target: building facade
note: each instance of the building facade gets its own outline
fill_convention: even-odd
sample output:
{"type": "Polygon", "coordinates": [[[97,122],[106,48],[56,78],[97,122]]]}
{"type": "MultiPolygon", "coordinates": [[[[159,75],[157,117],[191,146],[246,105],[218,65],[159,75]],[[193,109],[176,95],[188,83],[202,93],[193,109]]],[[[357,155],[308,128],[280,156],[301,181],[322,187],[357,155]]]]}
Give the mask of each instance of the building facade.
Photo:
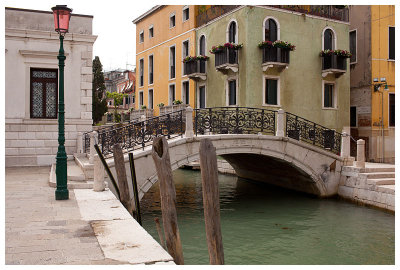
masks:
{"type": "Polygon", "coordinates": [[[347,10],[337,10],[331,7],[326,12],[322,9],[317,12],[316,6],[308,6],[308,11],[300,6],[296,9],[279,6],[207,6],[197,19],[196,38],[196,49],[197,55],[205,53],[209,58],[202,78],[196,74],[193,78],[196,82],[196,107],[214,107],[225,106],[254,107],[275,110],[282,109],[316,123],[341,132],[343,128],[349,126],[350,75],[348,71],[349,61],[345,59],[341,67],[329,66],[320,55],[321,50],[349,50],[349,23],[347,10]],[[260,49],[258,44],[263,41],[273,42],[277,40],[286,41],[296,46],[294,51],[283,51],[283,49],[260,49]],[[236,50],[224,49],[212,54],[213,46],[222,45],[228,42],[235,44],[243,44],[243,47],[236,50]]]}
{"type": "Polygon", "coordinates": [[[185,57],[195,53],[195,6],[184,6],[175,5],[171,6],[156,6],[133,21],[136,26],[136,87],[137,91],[135,107],[137,110],[145,107],[154,110],[154,115],[160,114],[160,106],[164,105],[166,107],[174,105],[174,101],[178,100],[184,103],[193,106],[195,101],[194,92],[194,82],[189,80],[188,76],[184,74],[184,67],[182,62],[185,57]]]}
{"type": "MultiPolygon", "coordinates": [[[[113,70],[104,73],[105,80],[106,92],[110,92],[110,93],[114,92],[121,93],[126,95],[123,100],[123,104],[119,106],[119,110],[127,110],[135,107],[135,100],[136,80],[136,76],[135,71],[125,70],[113,70]]],[[[109,98],[107,100],[107,105],[109,109],[114,108],[114,103],[113,99],[109,98]]]]}
{"type": "MultiPolygon", "coordinates": [[[[5,8],[5,131],[5,166],[35,166],[54,164],[58,146],[58,122],[57,118],[58,90],[58,67],[59,35],[54,30],[53,12],[10,8],[5,8]]],[[[64,75],[65,73],[65,147],[68,158],[72,158],[74,153],[76,153],[78,132],[92,131],[92,50],[96,37],[92,33],[92,16],[72,14],[70,22],[70,28],[64,39],[64,47],[66,58],[64,75]]]]}
{"type": "MultiPolygon", "coordinates": [[[[374,5],[372,6],[350,6],[350,47],[353,54],[350,62],[351,84],[351,99],[350,103],[351,121],[351,134],[356,139],[360,138],[366,140],[366,161],[394,163],[395,159],[395,5],[374,5]]],[[[356,154],[356,146],[353,141],[352,150],[352,156],[356,154]]]]}

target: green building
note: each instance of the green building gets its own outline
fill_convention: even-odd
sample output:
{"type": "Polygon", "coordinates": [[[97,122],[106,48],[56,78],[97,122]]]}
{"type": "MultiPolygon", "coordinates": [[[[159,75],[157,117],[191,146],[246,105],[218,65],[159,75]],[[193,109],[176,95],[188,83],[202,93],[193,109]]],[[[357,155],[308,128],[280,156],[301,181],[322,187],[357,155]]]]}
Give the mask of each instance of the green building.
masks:
{"type": "Polygon", "coordinates": [[[331,52],[323,57],[319,56],[322,50],[349,50],[349,33],[348,8],[330,6],[209,6],[201,13],[197,14],[196,46],[197,55],[209,55],[208,61],[199,61],[198,68],[188,69],[187,73],[190,78],[196,81],[196,108],[227,106],[254,107],[275,110],[282,109],[306,119],[341,132],[343,127],[349,126],[350,79],[349,64],[346,58],[331,52]],[[280,46],[276,40],[286,41],[295,46],[295,50],[285,49],[285,44],[280,46]],[[234,49],[223,47],[226,42],[237,44],[243,44],[242,48],[234,49]],[[258,46],[262,41],[267,41],[264,49],[258,46]]]}

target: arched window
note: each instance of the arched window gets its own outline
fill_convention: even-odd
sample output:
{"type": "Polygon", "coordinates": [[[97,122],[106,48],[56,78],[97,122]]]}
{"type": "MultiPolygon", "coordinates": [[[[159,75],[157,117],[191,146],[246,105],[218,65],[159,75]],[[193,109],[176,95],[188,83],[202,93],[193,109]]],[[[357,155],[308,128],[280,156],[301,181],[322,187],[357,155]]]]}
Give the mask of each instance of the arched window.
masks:
{"type": "Polygon", "coordinates": [[[277,40],[278,38],[278,30],[277,23],[272,19],[267,19],[265,22],[264,28],[265,30],[264,36],[264,40],[273,42],[277,40]]]}
{"type": "Polygon", "coordinates": [[[237,43],[236,36],[237,29],[236,28],[236,22],[234,21],[232,21],[229,27],[229,39],[228,41],[232,43],[237,43]]]}
{"type": "Polygon", "coordinates": [[[206,55],[205,52],[205,37],[203,34],[200,38],[199,43],[200,44],[199,47],[199,51],[200,55],[206,55]]]}
{"type": "Polygon", "coordinates": [[[324,50],[333,50],[334,48],[334,34],[332,30],[330,29],[326,29],[324,32],[324,37],[323,35],[324,41],[324,47],[323,45],[324,50]]]}

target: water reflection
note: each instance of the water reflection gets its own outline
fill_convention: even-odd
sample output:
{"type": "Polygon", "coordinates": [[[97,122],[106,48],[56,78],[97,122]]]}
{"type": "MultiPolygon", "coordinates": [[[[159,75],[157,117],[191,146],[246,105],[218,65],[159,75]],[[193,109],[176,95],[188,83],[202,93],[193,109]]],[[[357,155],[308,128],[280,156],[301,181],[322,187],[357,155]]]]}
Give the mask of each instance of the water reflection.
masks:
{"type": "MultiPolygon", "coordinates": [[[[320,199],[307,195],[262,184],[251,182],[231,176],[219,175],[221,221],[225,259],[226,264],[394,264],[394,215],[332,199],[320,199]]],[[[200,171],[178,170],[173,173],[177,196],[178,223],[184,252],[185,264],[208,264],[208,253],[205,234],[200,171]]],[[[143,225],[157,241],[158,237],[155,227],[154,217],[161,217],[159,190],[156,183],[141,200],[143,225]]]]}

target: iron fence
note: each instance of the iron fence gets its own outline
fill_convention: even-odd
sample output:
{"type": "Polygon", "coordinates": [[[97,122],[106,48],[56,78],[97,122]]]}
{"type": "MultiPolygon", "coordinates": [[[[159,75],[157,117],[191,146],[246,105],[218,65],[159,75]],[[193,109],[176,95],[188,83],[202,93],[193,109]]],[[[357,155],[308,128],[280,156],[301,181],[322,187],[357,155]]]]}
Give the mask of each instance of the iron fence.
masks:
{"type": "MultiPolygon", "coordinates": [[[[128,124],[118,124],[102,129],[98,130],[98,144],[102,154],[109,157],[113,155],[113,147],[115,143],[120,143],[122,149],[127,150],[134,150],[145,147],[151,144],[155,137],[164,136],[168,138],[168,139],[184,135],[185,129],[185,124],[184,111],[180,110],[175,112],[156,117],[150,118],[144,121],[138,122],[131,122],[128,124]]],[[[86,153],[89,149],[85,147],[86,153]]],[[[87,138],[89,134],[83,137],[87,138]]]]}
{"type": "Polygon", "coordinates": [[[305,119],[293,114],[286,112],[286,136],[291,138],[312,144],[339,155],[341,148],[341,138],[342,134],[335,131],[335,130],[327,128],[305,119]]]}
{"type": "Polygon", "coordinates": [[[241,107],[217,107],[213,108],[196,109],[194,118],[195,126],[195,135],[202,134],[211,133],[218,134],[256,134],[260,133],[274,135],[275,133],[275,119],[276,111],[264,109],[241,107]]]}

